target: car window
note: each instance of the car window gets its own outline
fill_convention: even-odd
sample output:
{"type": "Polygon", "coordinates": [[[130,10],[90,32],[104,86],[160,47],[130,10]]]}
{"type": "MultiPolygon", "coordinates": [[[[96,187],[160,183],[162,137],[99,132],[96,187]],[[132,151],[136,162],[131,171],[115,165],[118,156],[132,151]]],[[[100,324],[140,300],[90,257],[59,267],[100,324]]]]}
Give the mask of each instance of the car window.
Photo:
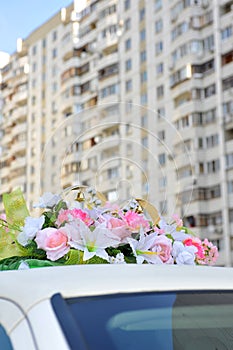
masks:
{"type": "Polygon", "coordinates": [[[9,337],[6,332],[6,331],[2,325],[0,323],[0,348],[6,350],[13,350],[13,348],[9,337]]]}
{"type": "Polygon", "coordinates": [[[233,348],[233,293],[229,292],[197,292],[193,293],[181,292],[177,293],[148,293],[126,294],[91,297],[73,298],[64,300],[58,295],[51,301],[63,329],[73,350],[69,327],[74,328],[79,336],[74,342],[77,346],[77,341],[82,343],[83,349],[134,350],[148,349],[171,350],[224,350],[233,348]],[[66,313],[70,316],[71,323],[67,322],[66,313]],[[65,310],[59,306],[59,299],[63,304],[65,310]]]}

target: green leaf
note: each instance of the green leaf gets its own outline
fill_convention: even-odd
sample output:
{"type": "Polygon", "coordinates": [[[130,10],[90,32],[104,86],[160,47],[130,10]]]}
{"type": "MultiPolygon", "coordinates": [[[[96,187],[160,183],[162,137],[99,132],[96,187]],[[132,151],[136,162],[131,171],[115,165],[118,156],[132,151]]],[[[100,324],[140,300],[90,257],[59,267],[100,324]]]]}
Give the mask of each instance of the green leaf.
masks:
{"type": "Polygon", "coordinates": [[[85,263],[83,261],[83,252],[79,250],[71,249],[67,255],[67,260],[65,261],[65,265],[72,265],[81,264],[85,263]]]}
{"type": "Polygon", "coordinates": [[[85,263],[86,264],[109,264],[109,262],[108,261],[97,256],[96,256],[92,257],[93,258],[87,260],[85,263]]]}

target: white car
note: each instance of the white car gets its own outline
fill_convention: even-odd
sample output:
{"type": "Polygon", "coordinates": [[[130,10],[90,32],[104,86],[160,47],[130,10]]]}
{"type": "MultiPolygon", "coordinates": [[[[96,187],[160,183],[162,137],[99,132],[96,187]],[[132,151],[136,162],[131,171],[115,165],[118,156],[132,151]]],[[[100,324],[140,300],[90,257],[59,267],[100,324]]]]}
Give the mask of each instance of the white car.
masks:
{"type": "Polygon", "coordinates": [[[7,350],[55,350],[66,350],[70,349],[85,350],[142,350],[147,349],[170,350],[218,350],[233,349],[233,269],[220,267],[180,266],[122,264],[104,265],[82,265],[58,267],[50,267],[26,270],[0,272],[0,350],[7,350]]]}

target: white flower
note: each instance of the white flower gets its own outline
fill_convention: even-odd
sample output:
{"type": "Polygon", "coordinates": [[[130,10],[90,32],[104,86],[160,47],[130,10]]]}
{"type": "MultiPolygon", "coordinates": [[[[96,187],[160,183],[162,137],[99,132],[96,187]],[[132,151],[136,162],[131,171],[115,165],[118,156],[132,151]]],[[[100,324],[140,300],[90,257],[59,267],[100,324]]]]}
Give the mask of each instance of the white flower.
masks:
{"type": "Polygon", "coordinates": [[[24,227],[22,228],[22,232],[20,232],[17,238],[18,242],[23,246],[25,246],[27,245],[29,240],[31,240],[35,237],[37,233],[42,227],[44,223],[46,217],[42,216],[38,218],[28,217],[26,217],[24,227]]]}
{"type": "Polygon", "coordinates": [[[76,219],[71,223],[65,225],[63,229],[66,232],[69,239],[68,244],[72,247],[80,250],[84,252],[83,260],[85,261],[91,258],[96,255],[97,256],[108,261],[109,257],[105,249],[110,246],[115,247],[119,245],[119,240],[107,228],[102,225],[97,226],[92,232],[84,223],[80,219],[76,219]]]}
{"type": "Polygon", "coordinates": [[[172,255],[178,265],[195,265],[195,253],[197,252],[197,248],[193,246],[184,246],[182,242],[176,241],[173,243],[172,255]]]}
{"type": "Polygon", "coordinates": [[[167,224],[165,220],[161,216],[160,222],[159,220],[159,225],[160,229],[164,230],[165,232],[165,234],[169,234],[173,236],[174,233],[178,231],[176,231],[177,225],[175,224],[167,224]]]}
{"type": "Polygon", "coordinates": [[[176,231],[172,233],[172,236],[175,241],[184,241],[186,239],[191,237],[192,236],[186,233],[184,232],[186,231],[182,230],[180,231],[176,231]]]}
{"type": "Polygon", "coordinates": [[[45,192],[42,197],[39,198],[39,203],[34,204],[33,208],[34,207],[45,208],[51,208],[53,207],[62,199],[60,195],[54,194],[53,194],[50,192],[45,192]]]}
{"type": "Polygon", "coordinates": [[[126,264],[125,260],[124,259],[124,255],[123,253],[119,253],[115,256],[117,257],[109,256],[109,263],[112,264],[126,264]]]}
{"type": "Polygon", "coordinates": [[[19,264],[18,270],[26,270],[30,269],[30,268],[27,262],[23,261],[21,261],[20,266],[19,264]]]}
{"type": "Polygon", "coordinates": [[[139,241],[134,239],[130,238],[127,239],[128,243],[129,243],[134,255],[136,258],[137,264],[142,264],[145,260],[150,263],[157,264],[162,264],[162,262],[159,256],[158,252],[154,252],[150,250],[148,250],[152,247],[155,240],[156,234],[145,235],[142,228],[140,230],[140,237],[139,241]]]}

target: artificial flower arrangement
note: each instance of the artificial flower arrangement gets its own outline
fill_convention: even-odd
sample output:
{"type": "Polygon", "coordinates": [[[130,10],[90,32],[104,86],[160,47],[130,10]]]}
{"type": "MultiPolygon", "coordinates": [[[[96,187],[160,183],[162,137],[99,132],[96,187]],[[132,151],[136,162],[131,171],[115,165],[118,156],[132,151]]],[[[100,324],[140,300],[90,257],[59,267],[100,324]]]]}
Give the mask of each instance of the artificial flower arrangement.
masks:
{"type": "Polygon", "coordinates": [[[101,194],[92,189],[85,189],[85,198],[82,186],[75,188],[78,192],[78,200],[71,205],[59,195],[54,195],[50,193],[46,193],[41,197],[37,207],[46,209],[40,217],[36,218],[29,215],[24,198],[20,190],[4,195],[3,200],[6,214],[2,215],[0,221],[0,270],[13,269],[24,269],[37,267],[97,263],[117,264],[135,263],[193,265],[211,265],[215,263],[218,257],[218,248],[206,239],[202,240],[195,236],[188,228],[183,226],[183,222],[177,215],[173,215],[171,223],[167,223],[164,218],[160,217],[156,209],[147,201],[139,199],[132,199],[123,207],[106,202],[101,194]]]}

